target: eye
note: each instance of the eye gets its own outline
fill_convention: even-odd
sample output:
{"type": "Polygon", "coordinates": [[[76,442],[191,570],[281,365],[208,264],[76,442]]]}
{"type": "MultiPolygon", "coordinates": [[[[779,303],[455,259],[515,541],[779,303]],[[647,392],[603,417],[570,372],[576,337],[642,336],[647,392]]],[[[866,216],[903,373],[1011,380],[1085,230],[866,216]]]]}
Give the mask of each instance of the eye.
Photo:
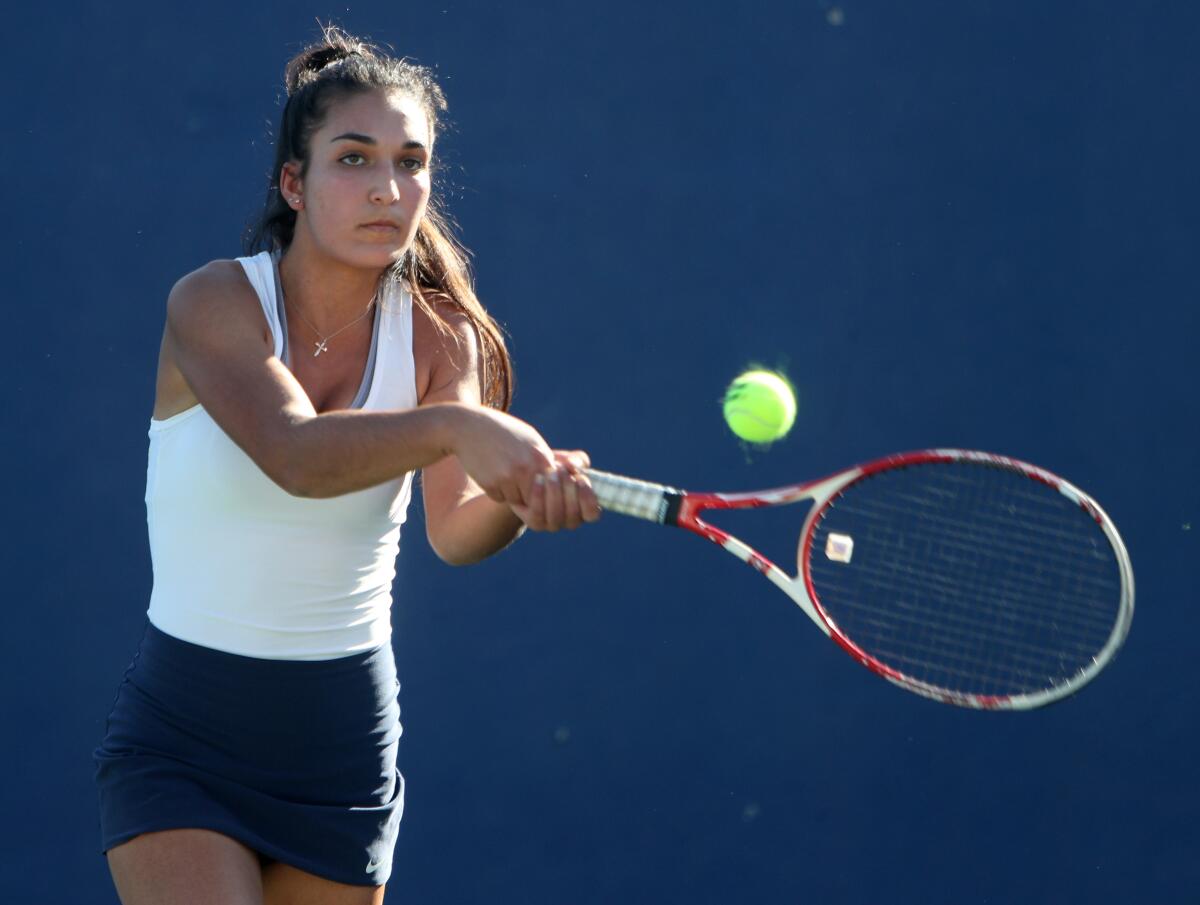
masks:
{"type": "Polygon", "coordinates": [[[361,166],[366,160],[365,156],[357,152],[351,152],[340,157],[339,161],[351,166],[361,166]]]}
{"type": "Polygon", "coordinates": [[[411,172],[418,172],[426,167],[425,161],[419,158],[413,157],[405,158],[400,161],[400,165],[411,172]]]}

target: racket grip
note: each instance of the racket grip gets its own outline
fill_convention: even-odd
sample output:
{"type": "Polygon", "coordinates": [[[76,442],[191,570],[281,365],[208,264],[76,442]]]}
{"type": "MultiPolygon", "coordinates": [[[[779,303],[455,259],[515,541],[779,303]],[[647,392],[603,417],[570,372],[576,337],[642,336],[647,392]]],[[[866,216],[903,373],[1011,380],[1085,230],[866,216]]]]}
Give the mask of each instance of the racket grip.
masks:
{"type": "Polygon", "coordinates": [[[672,502],[682,496],[682,492],[663,485],[590,469],[584,469],[602,509],[658,523],[667,523],[668,514],[673,510],[672,502]]]}

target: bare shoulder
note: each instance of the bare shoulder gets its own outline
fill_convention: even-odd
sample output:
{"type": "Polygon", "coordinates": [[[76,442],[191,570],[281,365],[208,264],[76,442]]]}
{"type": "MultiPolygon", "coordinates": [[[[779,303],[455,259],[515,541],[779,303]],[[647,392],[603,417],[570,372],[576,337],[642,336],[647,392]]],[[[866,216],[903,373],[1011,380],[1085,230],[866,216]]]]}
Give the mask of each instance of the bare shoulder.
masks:
{"type": "Polygon", "coordinates": [[[260,313],[257,297],[239,263],[231,260],[215,260],[187,274],[177,281],[169,295],[167,305],[168,324],[173,328],[202,328],[207,325],[227,324],[231,318],[238,324],[244,323],[243,318],[260,313]]]}
{"type": "Polygon", "coordinates": [[[240,349],[249,356],[273,349],[270,330],[253,289],[239,264],[231,260],[215,260],[182,277],[172,288],[167,301],[166,323],[159,352],[154,418],[167,418],[196,404],[197,400],[185,371],[194,377],[205,362],[216,366],[225,355],[240,349]]]}
{"type": "Polygon", "coordinates": [[[466,344],[477,346],[478,342],[474,327],[469,317],[453,299],[444,293],[426,290],[423,295],[438,322],[420,304],[414,304],[414,331],[421,331],[422,338],[432,341],[434,345],[451,346],[466,344]]]}

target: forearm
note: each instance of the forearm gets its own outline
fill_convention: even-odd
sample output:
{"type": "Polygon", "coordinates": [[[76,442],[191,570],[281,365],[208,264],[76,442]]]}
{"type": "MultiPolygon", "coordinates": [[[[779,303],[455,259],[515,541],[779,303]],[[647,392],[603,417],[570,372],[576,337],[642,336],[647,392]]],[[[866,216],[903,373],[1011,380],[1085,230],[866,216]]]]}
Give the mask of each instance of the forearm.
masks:
{"type": "Polygon", "coordinates": [[[495,502],[480,491],[463,501],[443,515],[438,521],[435,530],[431,526],[427,530],[431,546],[442,560],[452,565],[468,565],[479,561],[505,548],[524,532],[525,526],[507,504],[495,502]]]}
{"type": "Polygon", "coordinates": [[[451,453],[457,404],[441,404],[400,411],[336,411],[297,420],[292,427],[286,449],[287,454],[285,489],[297,496],[320,498],[333,497],[374,486],[437,462],[451,453]]]}

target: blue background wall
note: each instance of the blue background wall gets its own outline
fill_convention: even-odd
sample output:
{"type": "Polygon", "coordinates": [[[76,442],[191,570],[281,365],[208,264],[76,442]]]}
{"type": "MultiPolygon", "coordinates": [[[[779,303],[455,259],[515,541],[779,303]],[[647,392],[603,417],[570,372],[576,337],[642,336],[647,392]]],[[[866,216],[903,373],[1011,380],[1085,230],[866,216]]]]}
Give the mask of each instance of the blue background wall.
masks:
{"type": "MultiPolygon", "coordinates": [[[[1197,489],[1197,62],[1200,10],[1188,3],[766,2],[708,10],[681,0],[652,4],[233,4],[31,4],[6,13],[4,184],[7,565],[0,888],[6,903],[115,903],[98,843],[90,753],[142,627],[150,580],[142,501],[147,423],[165,293],[179,275],[214,257],[231,257],[263,193],[284,63],[328,16],[439,69],[457,127],[442,140],[443,188],[476,256],[480,294],[511,332],[520,385],[515,409],[557,445],[587,448],[597,465],[699,489],[739,490],[792,482],[892,451],[940,444],[986,448],[1042,463],[1097,495],[1123,531],[1137,572],[1139,609],[1128,644],[1111,669],[1069,703],[1026,715],[965,713],[906,695],[860,670],[818,635],[789,601],[729,558],[690,538],[612,516],[572,535],[531,536],[492,562],[454,571],[432,558],[415,507],[401,557],[395,613],[409,798],[388,902],[1195,902],[1200,881],[1195,656],[1200,495],[1197,489]],[[785,368],[801,391],[801,413],[792,436],[769,452],[748,454],[725,432],[716,402],[726,381],[751,361],[785,368]]],[[[803,511],[724,522],[785,562],[803,511]]]]}

